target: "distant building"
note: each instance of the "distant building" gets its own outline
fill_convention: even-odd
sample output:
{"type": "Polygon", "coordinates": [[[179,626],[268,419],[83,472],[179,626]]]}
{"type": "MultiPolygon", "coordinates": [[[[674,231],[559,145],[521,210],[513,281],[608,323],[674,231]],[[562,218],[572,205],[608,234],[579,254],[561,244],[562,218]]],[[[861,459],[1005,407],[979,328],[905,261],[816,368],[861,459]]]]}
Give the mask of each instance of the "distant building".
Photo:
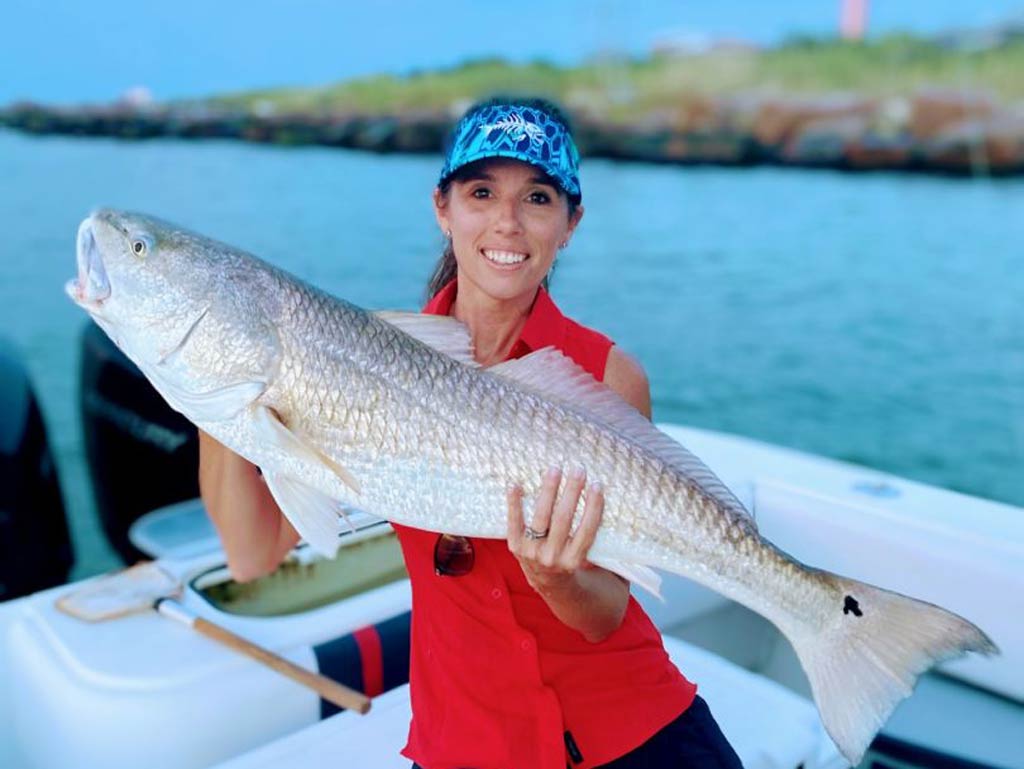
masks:
{"type": "Polygon", "coordinates": [[[123,92],[117,101],[120,104],[129,107],[137,108],[150,106],[155,102],[152,92],[146,86],[134,86],[123,92]]]}
{"type": "Polygon", "coordinates": [[[706,33],[689,30],[674,30],[676,31],[665,32],[655,39],[652,46],[652,52],[656,55],[681,56],[689,56],[702,55],[709,52],[714,42],[712,37],[706,33]]]}
{"type": "Polygon", "coordinates": [[[690,31],[665,32],[652,43],[652,53],[656,55],[669,56],[699,56],[711,53],[740,53],[761,51],[761,47],[755,43],[737,38],[726,37],[718,38],[706,33],[690,31]]]}

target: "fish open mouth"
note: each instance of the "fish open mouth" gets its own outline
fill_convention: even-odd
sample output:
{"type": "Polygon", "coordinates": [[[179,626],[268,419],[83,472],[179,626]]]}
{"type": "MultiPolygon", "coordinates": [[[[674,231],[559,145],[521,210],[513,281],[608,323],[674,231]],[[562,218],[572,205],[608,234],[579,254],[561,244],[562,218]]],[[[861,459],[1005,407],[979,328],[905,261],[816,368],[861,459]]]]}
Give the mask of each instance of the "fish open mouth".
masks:
{"type": "Polygon", "coordinates": [[[82,222],[78,230],[77,245],[77,259],[78,275],[66,284],[65,290],[75,302],[85,307],[98,308],[111,292],[109,280],[93,232],[92,216],[82,222]]]}

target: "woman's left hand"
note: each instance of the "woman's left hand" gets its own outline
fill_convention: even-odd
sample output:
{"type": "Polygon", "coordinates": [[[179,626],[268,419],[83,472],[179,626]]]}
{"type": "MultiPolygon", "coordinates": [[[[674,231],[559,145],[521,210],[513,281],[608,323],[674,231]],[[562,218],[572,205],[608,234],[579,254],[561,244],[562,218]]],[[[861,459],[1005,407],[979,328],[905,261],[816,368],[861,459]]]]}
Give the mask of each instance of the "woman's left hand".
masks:
{"type": "Polygon", "coordinates": [[[574,579],[579,570],[593,568],[586,558],[601,522],[604,506],[604,496],[600,484],[591,484],[587,490],[580,526],[572,533],[573,518],[586,483],[586,472],[581,468],[568,472],[563,493],[558,497],[558,491],[562,478],[562,470],[553,468],[545,474],[529,527],[525,526],[522,501],[523,491],[518,485],[510,489],[508,495],[508,526],[507,537],[509,549],[518,560],[528,581],[543,596],[566,588],[574,579]]]}

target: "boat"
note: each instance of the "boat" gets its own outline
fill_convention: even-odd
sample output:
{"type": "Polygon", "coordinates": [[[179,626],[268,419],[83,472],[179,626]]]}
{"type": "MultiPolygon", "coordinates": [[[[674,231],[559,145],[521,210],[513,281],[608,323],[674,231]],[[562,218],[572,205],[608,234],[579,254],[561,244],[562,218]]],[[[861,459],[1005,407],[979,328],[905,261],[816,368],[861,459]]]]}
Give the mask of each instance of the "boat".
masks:
{"type": "MultiPolygon", "coordinates": [[[[395,536],[385,521],[357,514],[354,529],[341,534],[339,557],[327,561],[300,545],[274,574],[244,585],[234,582],[200,501],[191,499],[160,506],[131,522],[126,534],[133,550],[151,557],[182,586],[179,601],[188,609],[305,666],[375,696],[370,714],[341,711],[309,690],[150,611],[92,624],[62,614],[56,602],[84,584],[56,585],[0,605],[0,767],[220,767],[224,769],[349,766],[369,769],[410,766],[400,755],[408,725],[408,637],[410,594],[395,536]]],[[[998,658],[969,657],[943,664],[922,677],[913,696],[898,707],[862,761],[862,767],[1024,768],[1024,509],[944,490],[861,467],[696,427],[664,424],[659,427],[703,458],[752,511],[764,535],[802,561],[943,605],[982,627],[1002,649],[998,658]]],[[[664,575],[663,600],[637,595],[664,635],[669,653],[703,694],[747,768],[836,769],[847,765],[823,729],[798,661],[785,638],[761,616],[681,577],[664,575]]]]}

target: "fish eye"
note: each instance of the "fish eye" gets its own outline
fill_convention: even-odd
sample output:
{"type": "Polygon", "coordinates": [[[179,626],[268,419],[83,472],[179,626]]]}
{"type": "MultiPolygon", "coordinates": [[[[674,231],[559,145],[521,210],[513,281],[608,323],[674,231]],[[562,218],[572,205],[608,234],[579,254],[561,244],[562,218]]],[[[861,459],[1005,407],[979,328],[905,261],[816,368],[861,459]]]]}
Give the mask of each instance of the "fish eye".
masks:
{"type": "Polygon", "coordinates": [[[149,250],[149,246],[144,238],[137,238],[131,241],[131,248],[135,255],[141,257],[145,256],[149,250]]]}

